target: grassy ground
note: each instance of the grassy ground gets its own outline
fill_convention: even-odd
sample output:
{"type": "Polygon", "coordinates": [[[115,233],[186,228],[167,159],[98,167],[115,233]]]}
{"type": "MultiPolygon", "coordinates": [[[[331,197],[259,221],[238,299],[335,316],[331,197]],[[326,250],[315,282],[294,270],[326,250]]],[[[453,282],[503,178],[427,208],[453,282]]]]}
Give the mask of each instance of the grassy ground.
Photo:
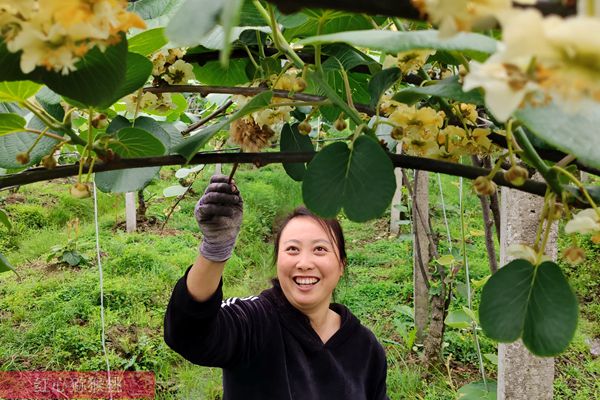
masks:
{"type": "MultiPolygon", "coordinates": [[[[14,224],[13,233],[0,228],[0,249],[18,269],[22,280],[9,273],[0,275],[0,370],[103,370],[105,366],[100,337],[101,330],[99,277],[95,257],[95,231],[92,199],[77,200],[70,197],[67,183],[62,181],[25,186],[16,193],[0,192],[0,206],[9,212],[14,224]],[[90,259],[87,265],[70,267],[46,260],[54,245],[64,246],[76,236],[78,251],[90,259]],[[76,217],[80,221],[77,230],[72,222],[76,217]]],[[[162,341],[162,318],[172,287],[196,255],[199,235],[192,214],[195,200],[203,190],[210,171],[202,172],[194,185],[195,194],[184,199],[162,233],[159,227],[174,200],[161,197],[162,189],[176,182],[173,169],[162,169],[163,178],[146,189],[149,207],[148,216],[157,218],[158,224],[146,224],[142,232],[131,234],[123,233],[123,196],[100,194],[99,199],[99,221],[104,277],[104,296],[107,343],[111,368],[117,370],[149,370],[157,375],[157,399],[221,399],[220,370],[191,365],[171,350],[162,341]]],[[[390,399],[453,399],[462,384],[479,379],[474,341],[470,331],[448,328],[445,338],[444,356],[447,366],[433,372],[427,371],[418,362],[419,348],[411,344],[412,261],[410,236],[388,237],[386,217],[360,225],[342,219],[347,238],[349,261],[346,275],[336,291],[336,300],[349,306],[364,324],[372,329],[386,348],[389,365],[388,384],[390,399]]],[[[273,221],[301,202],[300,186],[289,179],[277,165],[259,170],[243,168],[235,175],[245,201],[244,223],[235,254],[227,266],[224,279],[226,296],[248,296],[267,288],[274,273],[271,242],[273,221]]],[[[565,268],[581,302],[581,320],[575,340],[566,353],[558,357],[555,389],[556,399],[583,399],[600,398],[600,360],[590,354],[588,343],[600,337],[599,248],[586,241],[586,245],[594,256],[577,268],[565,268]]],[[[478,200],[465,189],[465,209],[467,248],[472,281],[476,282],[488,274],[478,200]]],[[[460,230],[456,178],[443,177],[443,187],[453,247],[460,247],[460,230]]],[[[441,253],[449,252],[437,182],[432,179],[431,198],[434,228],[440,235],[441,253]]],[[[495,344],[479,334],[488,377],[494,378],[496,367],[494,363],[495,344]]],[[[451,308],[458,309],[465,304],[465,299],[458,295],[451,308]]],[[[462,271],[458,278],[464,282],[465,277],[462,271]]]]}

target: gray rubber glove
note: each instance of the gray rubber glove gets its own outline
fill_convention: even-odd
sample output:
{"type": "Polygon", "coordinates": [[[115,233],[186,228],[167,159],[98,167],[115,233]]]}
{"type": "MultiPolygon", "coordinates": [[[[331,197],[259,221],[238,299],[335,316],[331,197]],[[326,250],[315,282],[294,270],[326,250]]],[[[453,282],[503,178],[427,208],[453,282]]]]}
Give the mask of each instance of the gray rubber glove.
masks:
{"type": "Polygon", "coordinates": [[[224,175],[213,175],[205,192],[196,205],[194,214],[203,236],[199,251],[206,259],[217,262],[225,261],[230,258],[241,226],[243,211],[243,200],[236,186],[228,183],[228,177],[224,175]]]}

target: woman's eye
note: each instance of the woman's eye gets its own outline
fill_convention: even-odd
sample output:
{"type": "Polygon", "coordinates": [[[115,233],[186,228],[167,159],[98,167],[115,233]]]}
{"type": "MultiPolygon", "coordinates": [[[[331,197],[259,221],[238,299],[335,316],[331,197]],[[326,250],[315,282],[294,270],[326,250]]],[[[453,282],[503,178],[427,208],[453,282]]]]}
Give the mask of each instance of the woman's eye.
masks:
{"type": "Polygon", "coordinates": [[[320,252],[326,252],[329,250],[325,247],[321,246],[317,246],[315,249],[315,251],[320,252]]]}
{"type": "Polygon", "coordinates": [[[293,246],[288,246],[290,247],[286,247],[285,251],[288,252],[297,252],[299,251],[297,247],[293,246]]]}

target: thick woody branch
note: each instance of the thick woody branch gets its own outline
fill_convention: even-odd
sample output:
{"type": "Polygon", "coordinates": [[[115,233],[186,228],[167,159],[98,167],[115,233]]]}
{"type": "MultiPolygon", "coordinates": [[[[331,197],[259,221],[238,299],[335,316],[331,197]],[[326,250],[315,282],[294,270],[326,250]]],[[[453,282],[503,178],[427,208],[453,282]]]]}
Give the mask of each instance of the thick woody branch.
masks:
{"type": "MultiPolygon", "coordinates": [[[[292,153],[286,152],[250,153],[239,153],[198,153],[190,160],[190,164],[243,163],[249,163],[259,166],[275,163],[302,163],[310,161],[315,156],[315,152],[292,153]]],[[[405,155],[389,154],[388,155],[395,167],[423,170],[474,179],[479,176],[486,176],[491,171],[488,169],[405,155]]],[[[0,189],[12,186],[21,185],[47,180],[77,175],[79,171],[79,164],[75,164],[57,167],[53,169],[35,168],[19,173],[0,177],[0,189]]],[[[94,172],[99,172],[156,166],[179,165],[187,164],[185,158],[178,155],[125,159],[114,160],[108,163],[98,162],[94,167],[94,172]]],[[[515,186],[505,180],[502,173],[497,173],[493,180],[499,185],[505,186],[544,197],[546,190],[546,183],[529,180],[522,186],[515,186]]],[[[88,169],[85,165],[82,172],[87,173],[88,169]]]]}

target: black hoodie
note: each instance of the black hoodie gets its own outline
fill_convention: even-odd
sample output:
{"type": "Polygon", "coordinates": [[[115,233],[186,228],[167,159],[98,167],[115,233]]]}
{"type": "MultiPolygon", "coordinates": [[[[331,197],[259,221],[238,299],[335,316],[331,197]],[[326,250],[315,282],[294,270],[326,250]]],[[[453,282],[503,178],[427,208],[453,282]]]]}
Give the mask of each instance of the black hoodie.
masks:
{"type": "Polygon", "coordinates": [[[330,308],[341,316],[341,328],[324,344],[312,327],[307,317],[288,302],[278,284],[256,296],[241,299],[236,297],[222,302],[222,282],[212,297],[204,302],[196,302],[188,292],[186,284],[188,270],[175,286],[165,315],[164,328],[165,343],[192,363],[223,368],[223,378],[224,400],[387,400],[386,389],[386,360],[384,350],[375,337],[344,305],[331,304],[330,308]]]}

